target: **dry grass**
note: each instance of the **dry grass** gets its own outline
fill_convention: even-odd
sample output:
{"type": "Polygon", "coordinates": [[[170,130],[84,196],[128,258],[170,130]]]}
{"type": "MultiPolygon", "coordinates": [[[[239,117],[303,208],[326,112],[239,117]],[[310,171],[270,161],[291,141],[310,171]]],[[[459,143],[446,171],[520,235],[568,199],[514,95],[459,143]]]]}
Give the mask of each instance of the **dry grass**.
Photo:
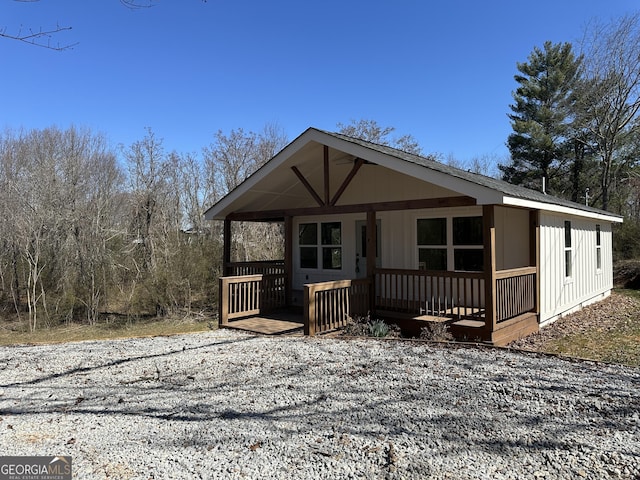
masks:
{"type": "Polygon", "coordinates": [[[34,332],[29,332],[27,326],[21,322],[0,323],[0,345],[35,344],[47,344],[68,342],[154,336],[163,336],[204,331],[217,327],[217,322],[210,318],[202,316],[190,316],[186,317],[172,317],[161,319],[132,320],[124,318],[94,325],[78,324],[63,325],[47,328],[39,329],[34,332]]]}
{"type": "Polygon", "coordinates": [[[562,318],[539,332],[511,344],[512,347],[530,350],[620,364],[636,367],[640,366],[640,292],[636,290],[616,290],[609,298],[562,318]]]}

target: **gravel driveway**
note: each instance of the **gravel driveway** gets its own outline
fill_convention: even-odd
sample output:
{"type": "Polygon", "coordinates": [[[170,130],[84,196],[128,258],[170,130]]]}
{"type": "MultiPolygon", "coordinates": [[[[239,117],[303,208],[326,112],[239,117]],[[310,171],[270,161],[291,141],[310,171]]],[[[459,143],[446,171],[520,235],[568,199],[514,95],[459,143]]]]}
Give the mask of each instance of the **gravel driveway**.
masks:
{"type": "Polygon", "coordinates": [[[0,347],[0,448],[4,455],[72,455],[74,478],[131,478],[148,479],[211,478],[328,479],[333,478],[478,479],[640,478],[640,370],[494,349],[409,342],[291,337],[258,337],[225,330],[183,336],[17,347],[0,347]]]}

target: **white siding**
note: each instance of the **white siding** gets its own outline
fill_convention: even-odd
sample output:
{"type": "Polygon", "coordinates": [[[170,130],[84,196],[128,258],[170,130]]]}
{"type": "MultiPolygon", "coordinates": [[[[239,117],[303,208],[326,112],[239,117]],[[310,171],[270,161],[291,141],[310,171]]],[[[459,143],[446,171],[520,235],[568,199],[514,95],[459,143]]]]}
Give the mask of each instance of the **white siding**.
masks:
{"type": "Polygon", "coordinates": [[[607,296],[610,292],[613,282],[611,224],[577,217],[556,215],[542,212],[540,216],[540,320],[541,324],[549,323],[561,316],[607,296]],[[565,278],[565,221],[571,221],[573,273],[570,278],[565,278]],[[600,225],[601,235],[602,269],[596,269],[596,224],[600,225]]]}
{"type": "Polygon", "coordinates": [[[495,214],[496,238],[496,270],[504,270],[529,266],[529,211],[524,209],[519,209],[503,207],[495,207],[495,214]]]}

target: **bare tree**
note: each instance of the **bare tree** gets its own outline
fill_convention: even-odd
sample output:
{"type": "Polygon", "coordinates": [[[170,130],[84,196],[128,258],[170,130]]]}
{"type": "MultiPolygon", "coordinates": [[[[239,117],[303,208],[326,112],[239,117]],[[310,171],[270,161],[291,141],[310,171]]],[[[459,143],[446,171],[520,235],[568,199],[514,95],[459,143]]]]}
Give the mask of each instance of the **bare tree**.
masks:
{"type": "MultiPolygon", "coordinates": [[[[58,37],[63,32],[72,30],[72,26],[61,26],[57,23],[55,27],[43,28],[41,27],[36,29],[20,27],[15,33],[11,33],[6,26],[0,29],[0,38],[14,40],[36,46],[46,48],[51,50],[60,51],[71,49],[78,44],[78,42],[70,43],[65,43],[53,42],[53,39],[58,37]]],[[[157,4],[157,0],[119,0],[122,5],[130,9],[139,9],[150,8],[157,4]]],[[[40,0],[14,0],[15,2],[24,3],[36,3],[40,0]]],[[[204,4],[208,0],[202,0],[204,4]]]]}
{"type": "Polygon", "coordinates": [[[577,94],[576,111],[576,124],[589,133],[585,139],[595,151],[599,159],[600,171],[601,204],[604,209],[609,208],[612,182],[619,169],[627,168],[635,159],[625,153],[630,141],[634,139],[640,130],[640,123],[638,115],[640,108],[640,13],[623,17],[618,21],[607,23],[594,23],[588,28],[582,45],[584,57],[582,77],[583,81],[577,94]]]}
{"type": "Polygon", "coordinates": [[[374,120],[360,119],[362,120],[351,120],[351,124],[346,124],[338,123],[337,125],[339,132],[345,135],[381,145],[390,146],[406,152],[418,155],[422,155],[422,150],[416,139],[412,135],[407,134],[397,137],[389,137],[395,131],[395,127],[382,127],[374,120]]]}
{"type": "MultiPolygon", "coordinates": [[[[272,124],[266,126],[261,133],[246,132],[242,129],[233,130],[227,135],[220,131],[216,132],[214,142],[203,150],[206,175],[210,188],[214,192],[213,201],[217,200],[235,188],[271,158],[286,145],[287,140],[281,128],[272,124]]],[[[233,255],[237,260],[258,260],[280,258],[282,254],[281,226],[271,224],[238,222],[234,227],[233,236],[234,240],[233,255]]]]}

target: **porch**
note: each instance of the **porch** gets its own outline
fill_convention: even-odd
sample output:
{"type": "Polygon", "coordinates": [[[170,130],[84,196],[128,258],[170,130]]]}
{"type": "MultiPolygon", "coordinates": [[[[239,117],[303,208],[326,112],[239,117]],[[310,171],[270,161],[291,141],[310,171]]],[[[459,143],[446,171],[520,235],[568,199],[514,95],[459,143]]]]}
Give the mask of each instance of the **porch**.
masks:
{"type": "Polygon", "coordinates": [[[368,278],[304,284],[302,309],[292,310],[284,261],[271,262],[238,262],[228,264],[229,276],[221,277],[219,283],[219,324],[221,328],[255,329],[268,334],[264,329],[277,329],[277,323],[281,322],[282,331],[303,327],[305,336],[333,331],[344,327],[350,318],[369,315],[397,324],[408,334],[417,336],[428,322],[447,322],[451,332],[457,340],[481,341],[501,345],[538,330],[537,307],[537,267],[526,267],[492,272],[460,272],[375,268],[368,278]]]}

